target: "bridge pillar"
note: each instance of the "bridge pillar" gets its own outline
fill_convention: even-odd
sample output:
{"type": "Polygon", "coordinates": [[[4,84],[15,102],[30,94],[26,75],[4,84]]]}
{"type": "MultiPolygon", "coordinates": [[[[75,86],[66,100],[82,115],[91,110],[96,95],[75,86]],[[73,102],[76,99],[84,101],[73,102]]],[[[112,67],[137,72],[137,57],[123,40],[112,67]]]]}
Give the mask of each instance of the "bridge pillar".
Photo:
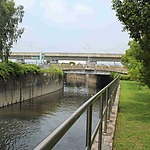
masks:
{"type": "Polygon", "coordinates": [[[97,61],[95,61],[88,59],[86,62],[87,65],[96,65],[97,63],[97,61]]]}

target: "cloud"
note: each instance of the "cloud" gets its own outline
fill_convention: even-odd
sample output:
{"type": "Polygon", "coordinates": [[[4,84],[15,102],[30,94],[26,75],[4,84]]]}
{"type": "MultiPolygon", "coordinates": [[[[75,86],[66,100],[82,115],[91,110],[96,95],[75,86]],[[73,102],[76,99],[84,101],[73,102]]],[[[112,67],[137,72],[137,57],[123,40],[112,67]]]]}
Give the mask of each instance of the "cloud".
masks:
{"type": "Polygon", "coordinates": [[[45,18],[55,22],[58,23],[62,23],[73,22],[74,20],[71,16],[71,15],[68,11],[67,3],[65,1],[61,0],[50,0],[52,1],[46,0],[42,0],[41,3],[41,7],[45,8],[44,9],[44,16],[45,18]]]}
{"type": "Polygon", "coordinates": [[[44,16],[45,18],[57,23],[72,23],[77,21],[77,17],[81,15],[93,15],[94,13],[94,11],[88,6],[81,4],[76,4],[71,7],[70,7],[66,1],[62,0],[50,0],[52,1],[46,0],[42,0],[41,3],[41,7],[44,8],[44,16]]]}
{"type": "Polygon", "coordinates": [[[47,12],[48,8],[51,12],[56,13],[61,13],[65,12],[66,7],[64,2],[59,0],[52,0],[54,1],[49,1],[45,2],[43,1],[41,2],[42,6],[46,9],[47,12]]]}
{"type": "Polygon", "coordinates": [[[31,34],[36,30],[32,27],[27,25],[23,27],[25,28],[24,34],[31,34]]]}
{"type": "Polygon", "coordinates": [[[25,10],[30,9],[35,5],[36,1],[37,0],[14,0],[17,6],[19,5],[23,5],[25,10]]]}
{"type": "Polygon", "coordinates": [[[94,11],[92,10],[93,9],[88,6],[81,4],[76,4],[74,7],[74,11],[78,14],[85,14],[90,15],[94,14],[94,11]]]}

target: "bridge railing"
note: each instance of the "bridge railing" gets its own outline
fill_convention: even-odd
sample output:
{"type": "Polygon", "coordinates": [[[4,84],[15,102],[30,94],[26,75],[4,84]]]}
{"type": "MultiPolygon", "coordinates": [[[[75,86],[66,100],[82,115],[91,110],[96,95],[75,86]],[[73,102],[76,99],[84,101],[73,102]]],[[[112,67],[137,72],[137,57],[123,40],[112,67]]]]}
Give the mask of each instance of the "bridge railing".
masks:
{"type": "Polygon", "coordinates": [[[120,79],[119,75],[118,77],[114,79],[114,80],[101,90],[89,99],[81,106],[67,119],[49,135],[38,145],[33,149],[36,150],[49,150],[53,148],[57,143],[66,133],[86,110],[87,114],[86,119],[86,148],[84,149],[89,150],[90,150],[97,134],[98,134],[98,150],[101,150],[102,148],[102,138],[103,132],[107,133],[107,121],[109,120],[112,107],[113,103],[114,103],[116,94],[118,87],[120,79]],[[99,117],[97,121],[97,124],[92,134],[92,116],[93,104],[98,100],[99,102],[99,117]]]}
{"type": "Polygon", "coordinates": [[[126,73],[128,72],[126,67],[122,66],[107,66],[93,65],[95,64],[91,65],[93,64],[89,65],[81,65],[83,64],[77,65],[63,64],[57,64],[56,66],[56,64],[54,65],[63,70],[93,70],[98,71],[103,70],[101,71],[106,71],[115,72],[128,74],[126,73]]]}

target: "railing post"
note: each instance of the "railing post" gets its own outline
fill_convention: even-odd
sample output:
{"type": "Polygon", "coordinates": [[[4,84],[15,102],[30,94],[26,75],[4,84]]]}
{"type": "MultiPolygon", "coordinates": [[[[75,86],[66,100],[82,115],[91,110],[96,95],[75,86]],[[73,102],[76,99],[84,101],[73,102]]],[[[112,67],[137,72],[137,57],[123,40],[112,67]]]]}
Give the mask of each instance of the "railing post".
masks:
{"type": "Polygon", "coordinates": [[[87,150],[90,150],[91,148],[91,141],[92,127],[92,103],[89,108],[87,110],[87,120],[86,133],[86,144],[87,150]]]}
{"type": "Polygon", "coordinates": [[[108,102],[109,100],[108,107],[108,121],[110,119],[111,107],[112,104],[111,103],[112,100],[111,97],[112,99],[111,94],[112,94],[111,91],[111,87],[109,87],[108,90],[108,102]]]}
{"type": "Polygon", "coordinates": [[[118,86],[119,83],[117,81],[114,87],[113,100],[113,105],[115,101],[115,98],[118,86]]]}
{"type": "Polygon", "coordinates": [[[107,92],[107,121],[109,118],[109,105],[110,93],[110,87],[108,87],[107,92]]]}
{"type": "Polygon", "coordinates": [[[106,89],[106,94],[105,92],[106,96],[105,102],[106,102],[105,106],[105,110],[104,123],[104,133],[108,132],[107,131],[107,118],[108,104],[108,89],[106,89]]]}
{"type": "Polygon", "coordinates": [[[102,148],[102,131],[103,117],[103,103],[102,94],[100,97],[100,105],[99,118],[101,121],[99,129],[98,143],[98,150],[101,150],[102,148]]]}

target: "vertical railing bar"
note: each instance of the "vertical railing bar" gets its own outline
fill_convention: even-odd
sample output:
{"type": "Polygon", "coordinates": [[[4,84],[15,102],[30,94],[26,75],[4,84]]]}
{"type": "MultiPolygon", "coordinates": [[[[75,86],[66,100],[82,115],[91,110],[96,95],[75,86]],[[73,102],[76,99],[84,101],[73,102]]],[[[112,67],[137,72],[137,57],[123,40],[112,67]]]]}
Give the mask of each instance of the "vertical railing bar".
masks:
{"type": "Polygon", "coordinates": [[[112,99],[110,95],[108,107],[108,120],[110,120],[111,108],[111,103],[112,99]]]}
{"type": "Polygon", "coordinates": [[[89,108],[87,110],[87,120],[86,133],[86,144],[87,150],[90,150],[91,148],[91,142],[92,128],[92,103],[89,108]]]}
{"type": "Polygon", "coordinates": [[[113,89],[112,96],[112,104],[114,105],[115,98],[115,94],[116,83],[114,83],[115,85],[113,85],[113,89]]]}
{"type": "Polygon", "coordinates": [[[108,89],[108,102],[109,100],[108,105],[108,121],[110,119],[111,107],[111,98],[110,94],[111,96],[110,86],[108,89]]]}
{"type": "Polygon", "coordinates": [[[112,106],[114,106],[114,97],[115,91],[113,89],[112,94],[112,106]]]}
{"type": "Polygon", "coordinates": [[[115,101],[115,97],[117,90],[117,84],[114,88],[113,99],[113,104],[115,101]]]}
{"type": "Polygon", "coordinates": [[[105,106],[106,110],[105,111],[104,124],[104,133],[108,132],[107,131],[107,114],[108,108],[107,110],[108,106],[108,100],[107,102],[108,98],[108,89],[106,89],[106,94],[105,92],[106,95],[105,104],[106,102],[105,106]]]}
{"type": "Polygon", "coordinates": [[[98,150],[101,150],[102,148],[102,131],[103,117],[103,103],[102,94],[100,97],[100,105],[99,118],[102,120],[100,124],[99,130],[98,143],[98,150]]]}
{"type": "Polygon", "coordinates": [[[113,95],[113,104],[114,106],[115,98],[115,90],[114,88],[113,95]]]}

